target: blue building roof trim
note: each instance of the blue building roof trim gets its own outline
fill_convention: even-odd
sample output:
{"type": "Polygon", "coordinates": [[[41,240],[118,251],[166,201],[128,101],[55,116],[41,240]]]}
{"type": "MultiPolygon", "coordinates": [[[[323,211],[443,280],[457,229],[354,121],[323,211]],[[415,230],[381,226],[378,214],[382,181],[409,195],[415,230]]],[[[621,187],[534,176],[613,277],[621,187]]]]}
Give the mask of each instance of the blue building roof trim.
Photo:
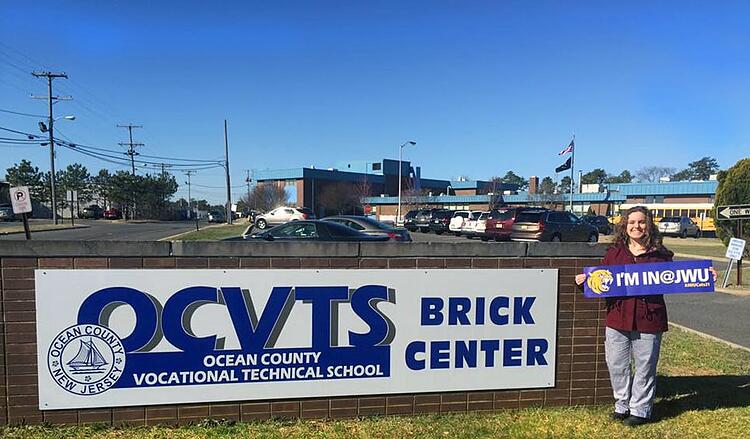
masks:
{"type": "MultiPolygon", "coordinates": [[[[482,204],[490,202],[490,195],[463,195],[456,196],[452,195],[448,196],[430,196],[402,197],[402,205],[408,199],[409,202],[416,202],[424,204],[482,204]]],[[[502,200],[508,204],[537,204],[548,203],[554,201],[561,203],[570,202],[570,194],[558,195],[531,195],[526,192],[518,194],[503,195],[502,200]]],[[[573,202],[623,202],[627,199],[623,196],[614,192],[604,193],[585,193],[573,195],[573,202]]],[[[390,197],[368,197],[363,199],[363,203],[378,205],[398,204],[398,197],[388,196],[390,197]]]]}
{"type": "Polygon", "coordinates": [[[664,195],[714,195],[718,186],[718,181],[710,180],[711,181],[689,182],[674,182],[652,183],[633,183],[611,184],[609,187],[611,191],[618,191],[625,196],[664,195]]]}
{"type": "Polygon", "coordinates": [[[253,177],[255,181],[279,180],[294,179],[299,179],[303,177],[304,168],[293,168],[289,169],[267,170],[253,170],[253,177]]]}
{"type": "Polygon", "coordinates": [[[366,178],[369,183],[375,183],[382,184],[386,181],[384,175],[374,174],[367,174],[356,172],[349,172],[337,170],[320,169],[308,168],[304,168],[304,176],[321,180],[336,181],[359,182],[363,182],[366,178]]]}

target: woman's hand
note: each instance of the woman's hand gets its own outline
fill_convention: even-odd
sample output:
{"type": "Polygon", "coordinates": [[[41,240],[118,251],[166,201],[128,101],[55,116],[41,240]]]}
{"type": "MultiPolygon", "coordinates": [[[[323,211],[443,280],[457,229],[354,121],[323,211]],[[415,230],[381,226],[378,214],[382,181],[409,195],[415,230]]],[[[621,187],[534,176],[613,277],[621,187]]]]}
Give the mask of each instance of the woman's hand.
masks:
{"type": "Polygon", "coordinates": [[[578,286],[582,285],[586,279],[586,274],[585,274],[582,273],[575,276],[575,281],[578,286]]]}
{"type": "Polygon", "coordinates": [[[709,267],[708,271],[712,274],[714,282],[716,282],[717,278],[718,278],[718,274],[715,268],[713,267],[709,267]]]}

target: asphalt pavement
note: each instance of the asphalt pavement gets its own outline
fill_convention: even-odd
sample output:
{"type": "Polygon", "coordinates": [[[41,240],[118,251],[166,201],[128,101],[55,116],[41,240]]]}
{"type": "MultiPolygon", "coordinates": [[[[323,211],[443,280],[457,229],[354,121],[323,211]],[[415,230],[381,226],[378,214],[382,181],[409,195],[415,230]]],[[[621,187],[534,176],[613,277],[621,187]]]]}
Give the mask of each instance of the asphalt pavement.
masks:
{"type": "MultiPolygon", "coordinates": [[[[82,224],[88,227],[82,228],[37,232],[32,232],[32,240],[76,240],[95,241],[99,240],[108,241],[152,241],[195,229],[195,223],[190,221],[156,222],[142,222],[134,223],[114,222],[103,220],[76,220],[76,224],[82,224]]],[[[24,233],[0,236],[0,240],[21,240],[25,239],[24,233]]]]}

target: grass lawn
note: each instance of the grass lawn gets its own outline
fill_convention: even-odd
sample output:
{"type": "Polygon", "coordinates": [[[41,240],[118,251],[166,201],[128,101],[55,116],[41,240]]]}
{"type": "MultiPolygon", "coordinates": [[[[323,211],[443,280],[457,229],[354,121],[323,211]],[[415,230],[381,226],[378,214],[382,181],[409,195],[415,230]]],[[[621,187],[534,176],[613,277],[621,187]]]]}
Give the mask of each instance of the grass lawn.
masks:
{"type": "Polygon", "coordinates": [[[691,254],[701,256],[705,256],[725,259],[726,248],[718,238],[700,238],[702,239],[687,238],[683,239],[682,238],[664,238],[664,245],[670,250],[677,253],[691,254]]]}
{"type": "Polygon", "coordinates": [[[213,241],[227,239],[225,238],[237,237],[242,234],[249,224],[244,221],[240,223],[230,225],[226,224],[206,226],[205,225],[198,231],[193,231],[170,238],[169,240],[178,241],[213,241]]]}
{"type": "Polygon", "coordinates": [[[25,426],[0,429],[0,436],[7,438],[230,438],[238,437],[301,438],[500,438],[508,437],[529,438],[635,438],[639,439],[698,438],[729,438],[746,437],[750,427],[750,352],[740,350],[673,328],[665,336],[662,346],[655,414],[659,421],[633,430],[607,418],[612,406],[560,408],[535,408],[481,413],[430,415],[408,417],[386,416],[347,420],[270,421],[249,423],[228,423],[208,421],[192,426],[178,427],[116,428],[102,426],[74,427],[25,426]]]}

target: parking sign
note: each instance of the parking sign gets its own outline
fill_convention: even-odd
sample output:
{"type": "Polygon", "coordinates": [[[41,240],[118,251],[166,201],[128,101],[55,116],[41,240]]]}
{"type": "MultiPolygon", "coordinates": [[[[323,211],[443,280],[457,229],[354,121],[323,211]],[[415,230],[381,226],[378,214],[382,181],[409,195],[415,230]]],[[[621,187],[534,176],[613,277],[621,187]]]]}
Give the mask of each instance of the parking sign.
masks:
{"type": "Polygon", "coordinates": [[[10,191],[12,206],[14,213],[19,214],[32,212],[32,208],[29,190],[27,186],[22,186],[18,187],[11,187],[10,191]]]}

